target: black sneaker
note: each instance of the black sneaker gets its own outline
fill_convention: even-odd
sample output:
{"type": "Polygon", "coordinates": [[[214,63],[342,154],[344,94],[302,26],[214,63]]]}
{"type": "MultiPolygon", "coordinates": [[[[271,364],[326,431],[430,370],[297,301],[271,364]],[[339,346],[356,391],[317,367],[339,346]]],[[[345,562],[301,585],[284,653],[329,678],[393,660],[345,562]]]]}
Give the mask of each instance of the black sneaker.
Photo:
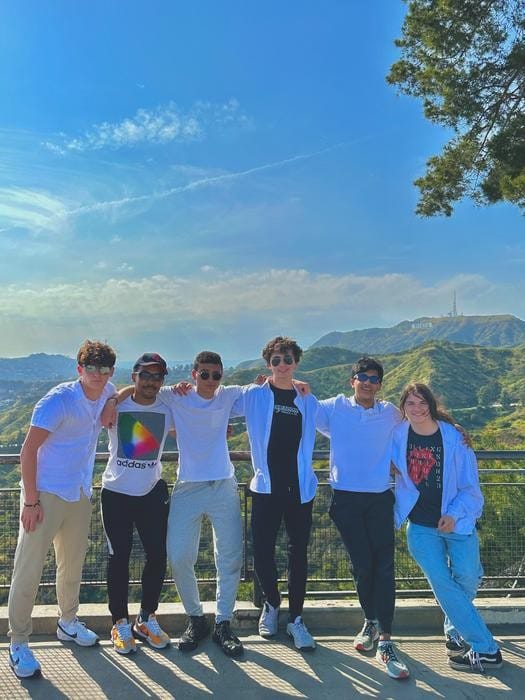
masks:
{"type": "Polygon", "coordinates": [[[230,657],[236,657],[241,655],[244,651],[243,646],[239,639],[231,631],[229,621],[224,621],[215,624],[213,635],[213,641],[218,644],[226,655],[230,657]]]}
{"type": "Polygon", "coordinates": [[[450,657],[463,654],[468,650],[468,646],[462,638],[458,633],[451,635],[447,634],[445,643],[447,655],[450,657]]]}
{"type": "Polygon", "coordinates": [[[178,645],[179,650],[186,651],[191,651],[197,648],[198,644],[210,633],[210,626],[204,615],[200,616],[190,616],[188,624],[185,630],[179,640],[178,645]]]}
{"type": "Polygon", "coordinates": [[[501,668],[502,664],[502,656],[500,650],[493,654],[478,652],[470,649],[467,653],[449,658],[448,662],[449,666],[457,670],[484,673],[487,668],[501,668]]]}

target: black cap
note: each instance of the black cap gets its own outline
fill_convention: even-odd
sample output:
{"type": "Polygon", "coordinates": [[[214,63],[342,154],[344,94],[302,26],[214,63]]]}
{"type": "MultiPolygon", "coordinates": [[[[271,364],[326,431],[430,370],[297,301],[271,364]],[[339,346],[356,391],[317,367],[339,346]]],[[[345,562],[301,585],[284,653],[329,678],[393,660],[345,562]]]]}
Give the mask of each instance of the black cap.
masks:
{"type": "Polygon", "coordinates": [[[157,353],[145,353],[140,356],[133,366],[133,372],[137,372],[143,367],[156,364],[160,365],[162,368],[164,376],[168,373],[167,364],[165,360],[157,353]]]}

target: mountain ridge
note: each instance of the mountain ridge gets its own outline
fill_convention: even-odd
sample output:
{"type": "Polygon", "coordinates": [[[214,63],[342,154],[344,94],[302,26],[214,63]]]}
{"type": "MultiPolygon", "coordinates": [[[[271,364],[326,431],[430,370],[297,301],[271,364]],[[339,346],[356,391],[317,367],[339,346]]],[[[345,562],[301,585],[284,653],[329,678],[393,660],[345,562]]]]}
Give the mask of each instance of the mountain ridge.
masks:
{"type": "Polygon", "coordinates": [[[512,347],[525,343],[525,322],[515,316],[508,314],[495,315],[435,317],[425,316],[410,321],[406,320],[387,328],[374,328],[346,331],[333,331],[324,335],[312,344],[310,348],[327,346],[341,348],[360,353],[386,353],[397,352],[417,347],[430,340],[439,340],[490,347],[512,347]]]}

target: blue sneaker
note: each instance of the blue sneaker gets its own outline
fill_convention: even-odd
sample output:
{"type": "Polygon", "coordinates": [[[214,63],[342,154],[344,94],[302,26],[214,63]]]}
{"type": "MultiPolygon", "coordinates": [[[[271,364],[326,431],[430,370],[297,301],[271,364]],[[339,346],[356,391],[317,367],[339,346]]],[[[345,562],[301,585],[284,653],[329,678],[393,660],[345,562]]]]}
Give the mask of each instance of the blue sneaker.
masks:
{"type": "Polygon", "coordinates": [[[26,678],[37,677],[41,675],[41,667],[27,643],[9,644],[9,663],[15,674],[19,678],[26,678]]]}

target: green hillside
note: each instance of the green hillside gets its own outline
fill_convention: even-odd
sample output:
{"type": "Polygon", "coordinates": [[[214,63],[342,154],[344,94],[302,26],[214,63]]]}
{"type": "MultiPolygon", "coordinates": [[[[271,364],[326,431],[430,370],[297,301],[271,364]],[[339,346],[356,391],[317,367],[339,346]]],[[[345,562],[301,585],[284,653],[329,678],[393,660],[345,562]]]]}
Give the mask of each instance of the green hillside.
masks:
{"type": "Polygon", "coordinates": [[[374,328],[344,332],[335,331],[325,335],[315,342],[312,347],[331,346],[348,349],[358,352],[369,352],[372,347],[376,353],[388,353],[401,351],[418,346],[430,340],[447,340],[453,342],[493,347],[508,347],[525,343],[525,322],[512,315],[424,317],[409,321],[404,321],[391,328],[374,328]]]}

